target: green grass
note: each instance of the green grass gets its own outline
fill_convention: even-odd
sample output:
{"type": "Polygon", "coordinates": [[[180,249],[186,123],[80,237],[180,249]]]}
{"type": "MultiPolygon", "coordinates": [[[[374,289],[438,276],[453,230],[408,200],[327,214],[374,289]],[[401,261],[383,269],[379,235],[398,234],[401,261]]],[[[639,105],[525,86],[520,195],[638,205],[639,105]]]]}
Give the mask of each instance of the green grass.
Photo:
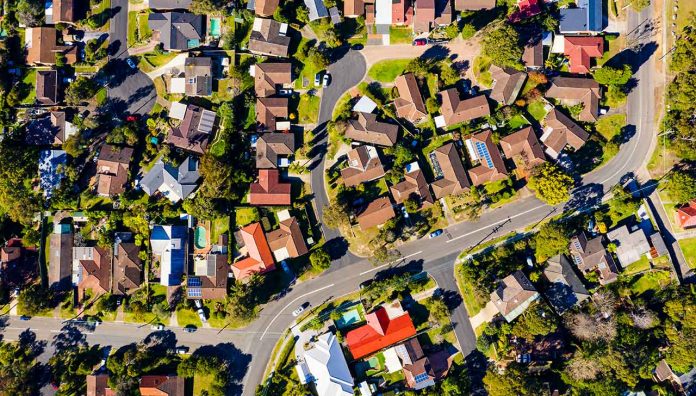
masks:
{"type": "Polygon", "coordinates": [[[100,105],[105,103],[107,99],[107,92],[106,88],[102,87],[96,94],[96,100],[98,105],[100,105]]]}
{"type": "Polygon", "coordinates": [[[620,135],[622,129],[626,124],[626,114],[615,114],[613,115],[607,115],[600,117],[595,125],[596,130],[608,141],[610,141],[616,136],[620,135]]]}
{"type": "Polygon", "coordinates": [[[317,122],[319,112],[320,104],[320,98],[316,96],[307,94],[302,94],[299,101],[298,108],[298,122],[301,124],[313,124],[317,122]]]}
{"type": "Polygon", "coordinates": [[[543,101],[539,100],[528,104],[527,110],[530,114],[535,120],[540,121],[544,119],[547,113],[545,109],[545,105],[543,101]]]}
{"type": "Polygon", "coordinates": [[[139,35],[142,40],[151,38],[152,32],[148,23],[149,13],[142,13],[138,15],[138,25],[139,35]]]}
{"type": "Polygon", "coordinates": [[[225,217],[217,218],[212,221],[211,240],[212,243],[217,243],[219,236],[229,231],[230,219],[226,215],[225,217]]]}
{"type": "Polygon", "coordinates": [[[640,295],[650,291],[656,292],[662,289],[671,283],[671,275],[669,271],[652,271],[654,272],[649,272],[642,275],[638,276],[631,281],[630,290],[636,295],[640,295]]]}
{"type": "Polygon", "coordinates": [[[168,52],[158,54],[154,53],[148,53],[141,56],[142,63],[140,62],[139,66],[142,71],[147,73],[152,71],[164,65],[173,59],[178,53],[168,52]]]}
{"type": "Polygon", "coordinates": [[[211,385],[215,377],[211,374],[203,375],[197,373],[194,377],[193,384],[193,395],[199,395],[203,394],[203,391],[210,392],[211,390],[211,385]]]}
{"type": "Polygon", "coordinates": [[[21,83],[25,87],[27,87],[26,95],[21,101],[22,104],[33,104],[35,100],[36,96],[35,88],[36,78],[36,69],[32,68],[27,70],[27,72],[24,76],[21,83]]]}
{"type": "Polygon", "coordinates": [[[253,207],[239,207],[235,209],[235,214],[236,222],[237,226],[242,227],[251,223],[256,222],[260,220],[260,214],[257,208],[253,207]]]}
{"type": "Polygon", "coordinates": [[[218,157],[223,157],[226,152],[225,143],[223,140],[219,140],[215,142],[210,146],[210,153],[215,156],[218,157]]]}
{"type": "Polygon", "coordinates": [[[137,33],[138,25],[138,11],[128,11],[128,21],[127,40],[128,46],[132,46],[138,42],[138,31],[137,33]]]}
{"type": "Polygon", "coordinates": [[[181,308],[176,311],[177,320],[179,327],[195,326],[196,328],[203,327],[200,319],[196,312],[191,309],[187,308],[181,308]]]}
{"type": "Polygon", "coordinates": [[[641,272],[646,271],[650,269],[650,262],[644,254],[641,259],[629,265],[624,269],[623,273],[629,275],[635,274],[641,272]]]}
{"type": "Polygon", "coordinates": [[[348,104],[352,98],[350,92],[347,92],[341,96],[337,102],[334,108],[332,115],[332,119],[335,120],[339,115],[344,107],[348,105],[348,104]]]}
{"type": "Polygon", "coordinates": [[[473,71],[479,85],[489,88],[491,87],[493,83],[492,76],[489,70],[492,61],[488,58],[482,55],[480,55],[474,59],[473,66],[473,71]]]}
{"type": "Polygon", "coordinates": [[[457,265],[455,271],[456,279],[459,289],[461,295],[469,316],[472,317],[479,313],[485,306],[488,301],[480,301],[476,296],[475,290],[475,286],[466,281],[460,274],[459,266],[464,265],[470,265],[465,263],[457,265]]]}
{"type": "Polygon", "coordinates": [[[390,26],[390,44],[411,44],[413,39],[413,31],[411,27],[402,27],[390,26]]]}
{"type": "Polygon", "coordinates": [[[382,82],[393,82],[396,77],[402,74],[411,60],[409,59],[396,59],[392,60],[385,60],[375,63],[368,72],[368,76],[374,80],[382,82]]]}
{"type": "Polygon", "coordinates": [[[516,129],[530,124],[529,123],[528,121],[523,115],[519,114],[511,118],[508,122],[508,126],[513,129],[516,129]]]}
{"type": "Polygon", "coordinates": [[[696,269],[696,238],[690,238],[688,239],[682,239],[678,241],[679,245],[690,268],[696,269]]]}

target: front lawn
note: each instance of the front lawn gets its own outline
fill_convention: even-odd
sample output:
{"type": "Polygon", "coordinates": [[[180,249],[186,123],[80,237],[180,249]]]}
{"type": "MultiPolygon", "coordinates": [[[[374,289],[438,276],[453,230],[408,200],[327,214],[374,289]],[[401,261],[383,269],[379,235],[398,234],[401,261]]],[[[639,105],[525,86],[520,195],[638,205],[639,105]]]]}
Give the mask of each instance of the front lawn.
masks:
{"type": "Polygon", "coordinates": [[[475,286],[466,281],[460,272],[461,272],[460,267],[464,265],[472,265],[469,263],[464,263],[456,266],[456,280],[466,308],[470,317],[472,317],[479,313],[485,306],[488,302],[488,300],[478,297],[475,291],[475,286]]]}
{"type": "Polygon", "coordinates": [[[177,54],[173,52],[165,52],[158,54],[154,52],[150,52],[141,56],[141,62],[139,63],[139,67],[143,72],[147,73],[152,71],[164,65],[173,59],[177,54]]]}
{"type": "Polygon", "coordinates": [[[406,67],[410,63],[411,59],[394,59],[392,60],[385,60],[375,63],[368,72],[368,76],[374,80],[381,82],[393,82],[395,78],[403,73],[406,67]]]}
{"type": "Polygon", "coordinates": [[[679,245],[690,268],[696,269],[696,238],[690,238],[688,239],[682,239],[678,241],[679,245]]]}
{"type": "Polygon", "coordinates": [[[299,124],[313,124],[317,122],[319,112],[320,104],[320,98],[316,96],[307,94],[301,94],[300,98],[297,110],[298,110],[298,120],[299,124]]]}
{"type": "Polygon", "coordinates": [[[527,105],[527,110],[530,114],[535,120],[540,121],[544,119],[547,113],[546,111],[544,101],[538,100],[531,103],[527,105]]]}
{"type": "Polygon", "coordinates": [[[21,101],[22,104],[33,104],[35,100],[36,90],[35,91],[36,75],[36,69],[30,67],[20,83],[19,89],[21,101]]]}
{"type": "Polygon", "coordinates": [[[181,327],[194,326],[198,328],[203,326],[199,317],[195,311],[189,308],[181,308],[176,311],[178,325],[181,327]]]}
{"type": "Polygon", "coordinates": [[[193,379],[193,395],[197,395],[208,394],[208,392],[212,391],[211,386],[214,379],[213,374],[203,375],[199,373],[196,373],[193,379]]]}
{"type": "Polygon", "coordinates": [[[390,26],[390,44],[411,44],[413,39],[413,32],[412,28],[408,26],[404,27],[390,26]]]}
{"type": "Polygon", "coordinates": [[[610,141],[615,137],[620,135],[623,128],[626,124],[626,114],[614,114],[612,115],[606,115],[599,118],[595,125],[596,130],[608,141],[610,141]]]}

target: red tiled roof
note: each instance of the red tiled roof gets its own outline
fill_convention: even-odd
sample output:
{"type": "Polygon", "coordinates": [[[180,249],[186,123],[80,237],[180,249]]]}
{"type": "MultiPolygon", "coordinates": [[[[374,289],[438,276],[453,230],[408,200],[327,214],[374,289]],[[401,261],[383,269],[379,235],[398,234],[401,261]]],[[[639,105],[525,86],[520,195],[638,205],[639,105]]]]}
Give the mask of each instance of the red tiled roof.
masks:
{"type": "Polygon", "coordinates": [[[676,217],[680,227],[685,229],[688,228],[696,227],[696,199],[693,199],[686,205],[677,209],[676,217]]]}
{"type": "Polygon", "coordinates": [[[250,187],[249,202],[252,205],[291,205],[291,183],[281,183],[278,169],[260,169],[257,182],[252,183],[250,187]]]}
{"type": "Polygon", "coordinates": [[[519,10],[510,15],[509,21],[515,23],[539,14],[541,11],[540,0],[519,0],[518,3],[519,10]]]}
{"type": "Polygon", "coordinates": [[[569,58],[570,64],[570,73],[576,73],[585,74],[590,72],[591,58],[598,58],[603,56],[604,50],[604,39],[601,37],[565,37],[564,50],[564,54],[569,58]]]}
{"type": "Polygon", "coordinates": [[[275,266],[271,251],[265,235],[260,223],[253,223],[241,229],[240,233],[247,251],[248,257],[232,264],[232,270],[236,280],[244,279],[255,273],[264,273],[274,270],[275,266]]]}
{"type": "Polygon", "coordinates": [[[367,324],[351,331],[347,333],[346,340],[350,351],[354,359],[358,359],[371,354],[389,346],[416,335],[416,330],[408,313],[392,319],[389,318],[387,311],[384,307],[380,307],[375,311],[367,316],[367,324]]]}

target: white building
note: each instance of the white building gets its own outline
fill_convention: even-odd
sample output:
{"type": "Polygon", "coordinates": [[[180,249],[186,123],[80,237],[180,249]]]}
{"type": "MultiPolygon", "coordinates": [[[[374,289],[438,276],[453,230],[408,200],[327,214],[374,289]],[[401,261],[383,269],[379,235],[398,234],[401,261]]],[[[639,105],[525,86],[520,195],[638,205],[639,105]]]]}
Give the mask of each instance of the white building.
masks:
{"type": "Polygon", "coordinates": [[[315,383],[318,396],[341,396],[354,395],[353,390],[354,382],[350,372],[339,342],[333,333],[326,333],[318,337],[317,341],[312,348],[304,352],[304,362],[299,364],[296,368],[301,382],[306,383],[311,381],[315,383]]]}

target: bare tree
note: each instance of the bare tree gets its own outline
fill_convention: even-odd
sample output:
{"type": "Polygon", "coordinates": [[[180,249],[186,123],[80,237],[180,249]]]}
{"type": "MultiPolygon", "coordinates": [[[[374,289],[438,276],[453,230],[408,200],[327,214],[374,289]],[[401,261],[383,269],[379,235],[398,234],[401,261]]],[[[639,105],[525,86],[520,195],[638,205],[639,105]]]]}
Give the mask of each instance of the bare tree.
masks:
{"type": "Polygon", "coordinates": [[[567,374],[576,381],[588,381],[596,379],[600,372],[601,368],[599,364],[594,360],[588,359],[583,356],[577,355],[571,359],[565,369],[567,374]]]}
{"type": "Polygon", "coordinates": [[[648,310],[643,307],[639,307],[628,315],[633,320],[634,326],[640,329],[648,329],[653,328],[656,320],[656,315],[652,311],[648,310]]]}
{"type": "Polygon", "coordinates": [[[566,321],[566,326],[577,339],[588,341],[592,341],[601,339],[612,340],[616,335],[616,322],[612,319],[606,319],[591,316],[585,313],[576,313],[578,314],[570,315],[566,321]]]}
{"type": "Polygon", "coordinates": [[[614,314],[617,303],[617,299],[612,293],[605,290],[601,290],[594,294],[592,298],[599,312],[601,312],[604,318],[608,318],[614,314]]]}

